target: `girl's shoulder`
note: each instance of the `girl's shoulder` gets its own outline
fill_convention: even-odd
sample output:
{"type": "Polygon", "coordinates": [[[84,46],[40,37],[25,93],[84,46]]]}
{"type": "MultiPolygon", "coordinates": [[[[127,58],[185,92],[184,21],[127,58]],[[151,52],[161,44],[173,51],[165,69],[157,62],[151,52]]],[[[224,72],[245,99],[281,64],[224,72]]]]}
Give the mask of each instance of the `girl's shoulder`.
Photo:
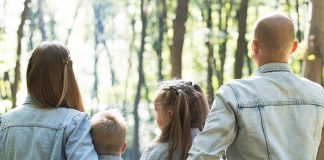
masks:
{"type": "Polygon", "coordinates": [[[151,151],[157,151],[164,150],[168,150],[169,144],[170,143],[153,143],[155,144],[151,144],[147,149],[151,151]]]}
{"type": "Polygon", "coordinates": [[[141,157],[141,160],[145,160],[162,159],[167,159],[168,154],[168,150],[169,144],[167,143],[154,143],[150,145],[146,148],[141,157]]]}
{"type": "MultiPolygon", "coordinates": [[[[168,159],[169,147],[169,143],[155,143],[146,148],[146,149],[143,153],[141,159],[142,160],[166,160],[168,159]]],[[[181,156],[181,149],[179,148],[173,153],[173,157],[172,160],[179,160],[181,156]]]]}

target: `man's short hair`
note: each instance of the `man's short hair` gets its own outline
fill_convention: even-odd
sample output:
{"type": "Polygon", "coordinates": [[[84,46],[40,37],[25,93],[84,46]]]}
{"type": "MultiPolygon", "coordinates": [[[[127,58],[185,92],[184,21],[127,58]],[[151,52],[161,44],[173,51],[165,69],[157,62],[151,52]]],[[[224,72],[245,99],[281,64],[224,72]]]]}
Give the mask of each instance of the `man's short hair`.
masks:
{"type": "Polygon", "coordinates": [[[96,150],[97,152],[103,150],[107,151],[108,152],[118,152],[122,149],[125,142],[127,125],[125,120],[123,116],[119,113],[115,111],[109,110],[111,111],[106,111],[100,112],[94,115],[91,119],[91,133],[93,138],[93,142],[96,150]]]}
{"type": "Polygon", "coordinates": [[[276,14],[271,14],[264,17],[257,21],[255,25],[254,32],[254,37],[259,43],[262,50],[269,53],[279,53],[277,54],[285,53],[289,52],[290,47],[291,48],[295,38],[294,24],[290,18],[284,15],[279,13],[274,13],[276,14]]]}

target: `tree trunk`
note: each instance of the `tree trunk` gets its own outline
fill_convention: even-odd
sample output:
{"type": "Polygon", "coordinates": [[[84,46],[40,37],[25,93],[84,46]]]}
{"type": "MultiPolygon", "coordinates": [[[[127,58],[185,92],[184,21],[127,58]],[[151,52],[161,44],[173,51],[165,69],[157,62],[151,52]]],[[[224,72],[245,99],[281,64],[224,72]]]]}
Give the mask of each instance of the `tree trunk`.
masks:
{"type": "Polygon", "coordinates": [[[181,69],[182,57],[182,50],[184,41],[185,29],[185,24],[187,19],[188,9],[188,0],[178,0],[177,2],[176,15],[176,19],[174,20],[173,29],[173,42],[171,50],[171,61],[172,69],[171,76],[181,78],[181,73],[182,67],[181,69]]]}
{"type": "MultiPolygon", "coordinates": [[[[97,69],[98,67],[98,62],[99,58],[98,51],[98,44],[99,43],[95,42],[94,57],[94,69],[93,73],[94,79],[92,93],[92,103],[91,114],[92,116],[95,112],[94,113],[94,108],[93,107],[97,108],[95,110],[98,111],[99,103],[98,90],[98,86],[99,82],[97,69]]],[[[96,38],[96,35],[95,36],[96,38]]]]}
{"type": "Polygon", "coordinates": [[[47,39],[46,31],[44,25],[44,14],[43,10],[44,6],[43,4],[44,0],[39,0],[37,1],[38,5],[38,9],[37,13],[38,17],[38,25],[41,32],[42,40],[42,41],[46,41],[47,39]]]}
{"type": "MultiPolygon", "coordinates": [[[[223,86],[224,78],[224,68],[226,57],[227,48],[228,34],[228,24],[229,18],[231,15],[232,8],[233,4],[233,0],[230,0],[230,5],[228,10],[226,11],[225,24],[225,25],[223,29],[221,14],[221,10],[220,9],[219,14],[220,18],[219,19],[220,23],[218,27],[219,27],[219,31],[220,29],[224,34],[225,35],[223,40],[220,44],[219,49],[220,67],[220,70],[217,75],[218,80],[218,84],[219,88],[222,84],[223,86]]],[[[222,4],[222,0],[219,0],[220,4],[222,4]]]]}
{"type": "Polygon", "coordinates": [[[211,105],[213,103],[214,97],[214,89],[212,81],[213,73],[214,68],[213,70],[215,60],[214,55],[214,45],[211,40],[211,34],[213,33],[212,16],[211,2],[206,2],[207,12],[207,17],[206,21],[208,30],[209,30],[208,41],[206,42],[206,46],[208,50],[207,63],[207,95],[208,103],[211,105]]]}
{"type": "MultiPolygon", "coordinates": [[[[105,40],[102,38],[102,42],[100,42],[104,45],[105,51],[106,51],[109,64],[110,67],[111,81],[112,86],[114,86],[117,82],[114,69],[113,68],[113,60],[109,50],[108,45],[107,45],[105,40]]],[[[99,33],[102,35],[104,35],[104,33],[99,33]]]]}
{"type": "Polygon", "coordinates": [[[238,25],[239,35],[237,43],[237,49],[235,53],[234,73],[234,78],[237,79],[242,78],[242,73],[243,63],[245,52],[247,52],[247,42],[245,38],[246,30],[247,8],[248,10],[248,0],[241,0],[240,8],[238,14],[238,25]]]}
{"type": "Polygon", "coordinates": [[[3,80],[3,83],[0,82],[1,85],[2,83],[1,87],[0,86],[1,90],[1,98],[3,99],[7,99],[11,98],[10,95],[11,97],[10,88],[10,84],[11,86],[9,75],[9,71],[5,71],[7,72],[4,72],[2,82],[3,80]]]}
{"type": "Polygon", "coordinates": [[[50,31],[50,36],[51,38],[49,39],[54,40],[57,38],[55,31],[55,27],[56,23],[55,18],[53,13],[50,13],[49,27],[50,31]]]}
{"type": "Polygon", "coordinates": [[[140,154],[139,149],[140,145],[139,144],[139,124],[140,118],[139,120],[138,110],[141,94],[142,84],[143,86],[144,81],[143,62],[143,55],[145,47],[146,28],[147,22],[147,13],[146,6],[144,9],[144,0],[141,0],[141,19],[142,23],[141,40],[140,47],[138,53],[138,82],[136,94],[135,98],[133,114],[134,114],[134,127],[133,144],[132,149],[133,147],[133,156],[135,160],[139,159],[140,154]]]}
{"type": "Polygon", "coordinates": [[[34,32],[36,28],[35,15],[36,15],[31,9],[28,14],[28,18],[30,22],[29,25],[29,36],[28,47],[28,51],[32,51],[34,49],[33,38],[34,36],[34,32]]]}
{"type": "Polygon", "coordinates": [[[125,118],[126,119],[127,119],[126,104],[127,99],[128,85],[131,70],[132,66],[133,52],[135,50],[135,46],[134,46],[136,35],[135,26],[135,22],[136,22],[134,17],[132,14],[131,23],[132,33],[132,37],[130,43],[129,49],[128,64],[126,76],[125,81],[123,95],[122,106],[122,110],[124,114],[125,118]]]}
{"type": "Polygon", "coordinates": [[[302,36],[300,28],[300,19],[299,4],[299,0],[296,0],[296,6],[295,6],[297,17],[297,38],[298,42],[301,42],[302,38],[301,36],[302,36]]]}
{"type": "Polygon", "coordinates": [[[163,39],[165,31],[165,21],[167,13],[166,8],[166,0],[159,0],[158,3],[158,20],[159,28],[158,39],[157,39],[155,48],[157,53],[158,61],[158,77],[159,81],[163,80],[162,67],[163,60],[162,57],[162,53],[163,39]]]}
{"type": "Polygon", "coordinates": [[[248,51],[246,49],[245,56],[248,69],[248,71],[249,77],[252,73],[252,66],[251,59],[248,55],[248,51]]]}
{"type": "Polygon", "coordinates": [[[306,55],[304,61],[303,76],[313,81],[322,85],[323,81],[322,72],[323,74],[323,65],[324,45],[323,47],[324,41],[324,28],[321,26],[324,26],[324,16],[322,16],[322,8],[324,8],[324,1],[320,0],[312,0],[312,5],[313,7],[312,12],[312,16],[309,35],[308,40],[308,47],[306,53],[306,55]]]}
{"type": "Polygon", "coordinates": [[[73,17],[72,24],[70,28],[68,30],[67,36],[65,40],[65,45],[68,45],[70,35],[71,35],[75,22],[78,14],[78,12],[83,2],[83,0],[80,0],[75,10],[73,17]]]}
{"type": "MultiPolygon", "coordinates": [[[[97,112],[99,105],[98,88],[99,82],[97,69],[98,67],[99,53],[98,48],[100,41],[100,29],[102,28],[101,21],[100,10],[100,6],[94,2],[93,4],[94,20],[95,24],[94,35],[94,69],[93,73],[94,79],[92,91],[92,103],[91,116],[94,112],[94,108],[92,107],[95,107],[95,109],[97,112]]],[[[65,40],[68,40],[68,36],[67,39],[65,40]]],[[[68,41],[65,42],[68,43],[68,41]]]]}
{"type": "Polygon", "coordinates": [[[17,31],[17,56],[15,70],[15,75],[13,84],[11,85],[12,101],[12,108],[16,107],[17,96],[17,92],[18,90],[21,77],[20,67],[21,51],[21,43],[23,35],[23,28],[28,15],[29,9],[28,4],[32,1],[30,0],[25,0],[24,4],[24,8],[21,15],[21,21],[19,27],[17,31]]]}

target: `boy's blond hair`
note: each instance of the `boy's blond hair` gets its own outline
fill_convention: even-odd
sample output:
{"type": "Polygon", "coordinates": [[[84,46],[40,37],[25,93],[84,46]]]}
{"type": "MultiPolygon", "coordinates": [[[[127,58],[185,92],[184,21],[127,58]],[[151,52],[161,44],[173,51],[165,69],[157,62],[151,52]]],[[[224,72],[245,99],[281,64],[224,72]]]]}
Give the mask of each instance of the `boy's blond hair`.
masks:
{"type": "Polygon", "coordinates": [[[102,155],[105,154],[110,154],[121,153],[125,144],[126,132],[127,125],[125,120],[123,116],[119,113],[115,111],[109,110],[111,111],[106,111],[100,112],[94,115],[91,119],[91,132],[95,148],[98,154],[102,155]]]}

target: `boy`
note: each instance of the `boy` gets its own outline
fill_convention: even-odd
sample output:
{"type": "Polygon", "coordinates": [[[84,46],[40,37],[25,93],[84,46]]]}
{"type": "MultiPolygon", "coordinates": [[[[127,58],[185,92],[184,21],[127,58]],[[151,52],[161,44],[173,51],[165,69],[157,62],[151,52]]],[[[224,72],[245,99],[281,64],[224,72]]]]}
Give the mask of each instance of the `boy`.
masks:
{"type": "Polygon", "coordinates": [[[127,125],[122,115],[116,112],[110,111],[103,111],[105,112],[100,112],[94,115],[91,120],[91,132],[93,140],[93,143],[98,154],[100,160],[122,160],[121,156],[124,152],[126,148],[126,144],[127,145],[125,140],[126,136],[126,131],[127,125]]]}

